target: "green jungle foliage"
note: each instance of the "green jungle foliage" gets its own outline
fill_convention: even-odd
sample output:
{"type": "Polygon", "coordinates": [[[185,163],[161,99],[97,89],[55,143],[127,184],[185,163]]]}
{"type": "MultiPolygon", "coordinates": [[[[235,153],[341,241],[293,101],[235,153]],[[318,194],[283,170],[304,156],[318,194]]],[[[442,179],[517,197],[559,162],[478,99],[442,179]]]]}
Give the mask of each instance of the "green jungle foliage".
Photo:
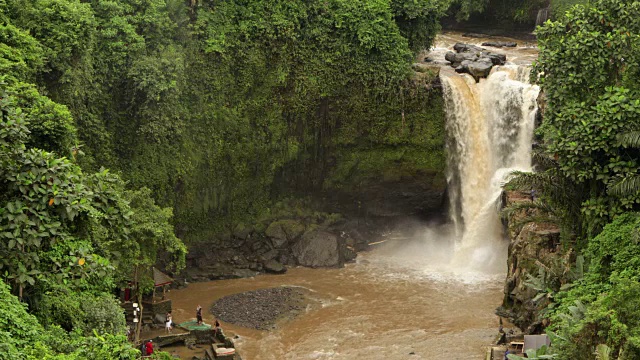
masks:
{"type": "MultiPolygon", "coordinates": [[[[6,342],[7,359],[84,359],[89,358],[112,359],[135,359],[137,352],[126,340],[124,314],[111,293],[114,287],[133,278],[136,266],[148,267],[155,264],[158,253],[169,260],[164,265],[179,270],[184,266],[185,246],[176,237],[170,224],[171,210],[159,208],[149,196],[149,189],[143,188],[135,192],[124,190],[124,184],[118,177],[103,170],[94,174],[85,174],[74,161],[27,145],[38,141],[29,130],[31,124],[24,118],[31,113],[18,107],[19,100],[3,89],[0,99],[0,205],[0,268],[2,279],[2,304],[19,301],[6,290],[5,281],[10,285],[13,293],[29,304],[37,320],[28,314],[24,327],[32,328],[37,337],[29,341],[29,333],[22,334],[9,315],[4,315],[2,334],[12,338],[27,339],[29,346],[6,342]],[[44,325],[47,331],[42,334],[38,328],[44,325]]],[[[141,292],[150,287],[150,274],[145,273],[139,278],[141,292]]],[[[12,312],[18,323],[23,321],[20,314],[26,310],[20,306],[21,312],[12,312]]]]}
{"type": "Polygon", "coordinates": [[[458,0],[453,2],[449,10],[449,14],[464,25],[467,20],[474,25],[486,24],[488,30],[493,30],[500,27],[508,29],[515,28],[528,28],[533,29],[537,16],[539,10],[546,8],[552,3],[566,0],[458,0]]]}
{"type": "MultiPolygon", "coordinates": [[[[429,47],[439,29],[438,19],[446,12],[451,0],[261,1],[184,2],[177,0],[112,1],[36,0],[5,0],[0,5],[7,29],[23,36],[5,44],[23,52],[26,58],[2,60],[14,69],[12,87],[35,98],[21,106],[25,109],[39,97],[30,83],[36,83],[55,103],[66,105],[69,111],[47,111],[49,118],[33,119],[33,134],[52,144],[44,149],[68,156],[68,149],[83,149],[78,161],[84,168],[95,171],[104,166],[120,173],[132,188],[147,187],[158,204],[173,208],[176,233],[186,240],[199,240],[211,231],[219,231],[258,216],[273,200],[272,188],[326,189],[336,151],[341,148],[386,149],[393,153],[417,153],[425,149],[437,149],[444,133],[434,133],[444,117],[430,108],[442,109],[427,91],[418,92],[408,79],[414,54],[429,47]],[[282,173],[284,169],[295,169],[295,178],[305,182],[292,184],[290,178],[282,173]],[[64,127],[76,120],[77,134],[64,127]],[[434,142],[424,145],[415,139],[433,138],[434,142]],[[287,179],[286,184],[274,183],[276,178],[287,179]]],[[[442,171],[443,153],[433,162],[431,171],[442,171]]],[[[32,114],[44,117],[43,110],[32,114]]]]}
{"type": "Polygon", "coordinates": [[[560,19],[568,11],[574,6],[580,4],[584,5],[588,5],[592,0],[552,0],[550,6],[551,11],[551,15],[554,20],[560,19]]]}
{"type": "Polygon", "coordinates": [[[566,293],[559,293],[551,312],[553,344],[561,359],[572,359],[578,358],[594,359],[596,346],[600,344],[606,345],[610,350],[611,359],[638,359],[640,355],[640,283],[639,279],[640,251],[638,245],[640,238],[640,215],[636,213],[628,213],[618,217],[596,237],[590,241],[585,253],[590,263],[589,269],[584,278],[566,293]]]}
{"type": "Polygon", "coordinates": [[[542,87],[546,99],[543,123],[538,130],[542,151],[536,156],[542,172],[520,176],[511,185],[521,189],[535,188],[540,199],[534,204],[548,221],[560,225],[565,259],[573,259],[581,275],[583,258],[587,269],[582,276],[573,276],[574,271],[561,271],[543,279],[545,283],[563,284],[537,293],[553,301],[538,317],[552,320],[548,331],[552,338],[551,357],[557,359],[640,359],[640,317],[639,246],[640,217],[637,213],[640,201],[640,188],[634,186],[640,169],[637,135],[640,128],[640,86],[637,81],[640,65],[640,1],[596,0],[584,5],[577,5],[556,20],[548,22],[537,30],[540,52],[533,77],[542,87]]]}
{"type": "Polygon", "coordinates": [[[37,318],[28,313],[24,305],[13,295],[9,291],[8,286],[0,280],[0,349],[3,359],[10,360],[75,360],[88,359],[109,360],[113,359],[124,360],[133,360],[139,358],[140,352],[131,346],[124,335],[114,335],[110,333],[88,337],[81,336],[77,331],[68,333],[56,326],[45,328],[39,323],[37,318]]]}
{"type": "Polygon", "coordinates": [[[560,21],[548,23],[538,30],[540,57],[535,69],[546,96],[545,120],[539,132],[548,146],[546,150],[556,161],[555,171],[572,183],[575,194],[574,204],[579,204],[580,214],[578,234],[596,234],[616,215],[635,209],[640,199],[638,191],[616,196],[607,191],[608,187],[625,178],[638,172],[638,151],[623,145],[618,138],[619,134],[637,130],[640,126],[640,106],[639,87],[637,82],[640,59],[640,2],[623,3],[612,1],[598,1],[590,7],[577,6],[560,21]]]}
{"type": "Polygon", "coordinates": [[[472,24],[486,24],[490,30],[496,27],[510,28],[533,29],[536,22],[539,10],[548,9],[547,15],[554,20],[559,19],[574,6],[580,4],[587,5],[593,0],[459,0],[453,2],[449,10],[450,15],[463,24],[470,19],[472,24]]]}
{"type": "Polygon", "coordinates": [[[292,188],[310,193],[348,187],[379,176],[423,172],[441,174],[444,167],[442,98],[429,88],[436,74],[415,74],[410,67],[417,53],[431,45],[451,0],[263,1],[234,0],[215,2],[168,0],[0,0],[0,267],[2,304],[14,306],[2,319],[3,353],[10,359],[132,359],[138,355],[123,339],[124,319],[111,293],[115,287],[133,279],[138,285],[138,296],[151,287],[150,266],[159,265],[175,272],[184,267],[186,248],[180,239],[201,240],[269,212],[269,207],[292,188]],[[29,315],[17,301],[27,302],[29,315]]]}

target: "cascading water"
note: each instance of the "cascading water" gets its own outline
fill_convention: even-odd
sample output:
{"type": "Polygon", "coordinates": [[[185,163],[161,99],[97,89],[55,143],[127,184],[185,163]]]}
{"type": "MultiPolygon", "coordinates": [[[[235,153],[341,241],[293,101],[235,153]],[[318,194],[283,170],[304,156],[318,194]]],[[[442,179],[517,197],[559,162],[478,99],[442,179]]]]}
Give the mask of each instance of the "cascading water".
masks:
{"type": "Polygon", "coordinates": [[[447,127],[448,179],[451,217],[455,226],[456,240],[454,265],[484,270],[503,269],[505,245],[503,239],[501,222],[498,216],[497,204],[502,190],[502,184],[513,170],[531,171],[530,159],[534,124],[537,107],[538,86],[530,85],[527,81],[530,71],[528,66],[506,65],[494,68],[489,77],[477,83],[471,75],[459,75],[448,69],[442,69],[441,73],[447,117],[447,127]]]}
{"type": "Polygon", "coordinates": [[[536,27],[540,25],[541,25],[549,19],[549,16],[550,10],[547,6],[547,8],[540,9],[537,14],[535,27],[536,25],[536,27]]]}

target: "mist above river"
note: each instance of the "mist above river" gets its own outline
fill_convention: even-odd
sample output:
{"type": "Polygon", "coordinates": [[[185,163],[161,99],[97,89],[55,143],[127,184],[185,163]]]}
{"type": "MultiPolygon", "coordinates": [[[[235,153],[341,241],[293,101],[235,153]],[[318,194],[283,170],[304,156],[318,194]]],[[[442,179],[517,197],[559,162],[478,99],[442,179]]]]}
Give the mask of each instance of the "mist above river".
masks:
{"type": "Polygon", "coordinates": [[[387,241],[381,245],[374,256],[368,261],[375,262],[376,267],[385,267],[388,272],[387,277],[396,277],[413,278],[417,280],[424,278],[440,281],[452,281],[467,284],[474,284],[497,279],[503,279],[506,272],[506,258],[508,241],[500,241],[501,233],[489,235],[498,236],[498,240],[492,239],[484,244],[471,248],[465,247],[459,233],[453,224],[430,225],[417,222],[407,222],[402,227],[402,235],[389,235],[387,241]]]}

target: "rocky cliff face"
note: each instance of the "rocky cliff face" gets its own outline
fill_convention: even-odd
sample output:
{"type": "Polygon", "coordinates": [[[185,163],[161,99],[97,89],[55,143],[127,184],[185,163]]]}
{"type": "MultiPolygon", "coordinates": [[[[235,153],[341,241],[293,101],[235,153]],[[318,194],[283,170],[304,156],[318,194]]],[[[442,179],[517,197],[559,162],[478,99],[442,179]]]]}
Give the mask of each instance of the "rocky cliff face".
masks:
{"type": "Polygon", "coordinates": [[[403,219],[440,217],[444,212],[446,186],[444,142],[445,115],[437,68],[419,66],[400,93],[384,99],[371,99],[364,94],[349,104],[327,106],[322,121],[326,122],[326,134],[317,139],[314,156],[297,158],[282,169],[272,187],[273,198],[307,199],[303,206],[300,200],[286,201],[272,208],[268,214],[250,224],[239,224],[224,233],[195,232],[190,236],[186,275],[178,275],[194,281],[252,276],[259,272],[280,273],[286,271],[285,266],[338,267],[355,258],[355,252],[368,248],[367,243],[375,241],[386,228],[403,219]],[[360,129],[347,126],[352,117],[361,117],[367,125],[360,129]]]}
{"type": "Polygon", "coordinates": [[[295,201],[287,201],[279,204],[270,215],[251,225],[238,224],[233,231],[190,245],[187,257],[187,269],[177,277],[191,282],[254,276],[259,273],[285,273],[287,266],[329,267],[340,267],[356,258],[356,251],[367,248],[367,242],[374,237],[375,228],[365,220],[349,220],[338,214],[315,212],[295,201]]]}
{"type": "MultiPolygon", "coordinates": [[[[540,332],[549,323],[540,312],[550,303],[545,288],[549,273],[557,270],[558,264],[562,262],[562,258],[559,246],[559,229],[553,225],[525,221],[532,216],[531,210],[521,210],[518,214],[513,214],[506,224],[510,242],[508,254],[508,273],[505,283],[503,304],[497,311],[498,315],[509,318],[511,322],[528,334],[540,332]]],[[[504,201],[506,206],[519,202],[532,201],[530,195],[519,192],[506,192],[504,201]]]]}

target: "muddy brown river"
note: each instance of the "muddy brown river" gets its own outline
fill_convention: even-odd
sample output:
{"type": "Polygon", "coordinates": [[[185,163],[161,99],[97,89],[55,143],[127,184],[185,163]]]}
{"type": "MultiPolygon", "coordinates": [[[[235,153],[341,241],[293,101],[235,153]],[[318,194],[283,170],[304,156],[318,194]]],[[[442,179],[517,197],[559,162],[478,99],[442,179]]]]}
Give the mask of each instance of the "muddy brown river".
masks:
{"type": "MultiPolygon", "coordinates": [[[[190,284],[186,289],[172,291],[167,295],[173,300],[174,316],[178,323],[195,317],[195,308],[199,304],[208,309],[215,300],[226,295],[252,290],[286,285],[303,287],[309,290],[315,300],[301,316],[281,324],[273,331],[258,331],[235,326],[226,323],[222,324],[227,334],[238,334],[236,345],[244,360],[361,359],[484,359],[484,346],[495,340],[499,324],[494,310],[501,302],[504,273],[500,271],[488,274],[467,270],[458,271],[450,267],[446,248],[439,252],[426,243],[391,244],[359,256],[357,262],[340,269],[321,269],[293,268],[283,275],[262,275],[252,278],[190,284]]],[[[207,312],[204,317],[205,322],[211,323],[214,316],[207,312]]]]}

